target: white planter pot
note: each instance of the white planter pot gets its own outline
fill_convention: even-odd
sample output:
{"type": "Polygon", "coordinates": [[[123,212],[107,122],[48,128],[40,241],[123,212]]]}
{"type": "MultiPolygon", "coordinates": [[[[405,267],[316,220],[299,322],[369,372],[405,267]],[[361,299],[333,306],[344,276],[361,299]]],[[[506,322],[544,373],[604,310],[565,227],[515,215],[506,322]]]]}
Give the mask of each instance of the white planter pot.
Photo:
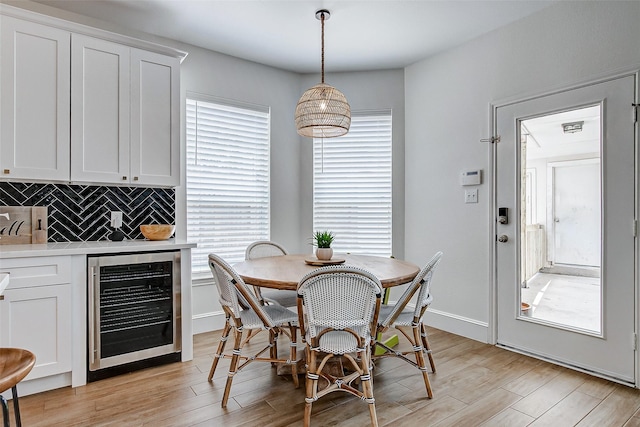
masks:
{"type": "Polygon", "coordinates": [[[320,260],[327,261],[331,259],[333,254],[333,249],[331,248],[317,248],[316,251],[316,256],[318,260],[320,260]]]}

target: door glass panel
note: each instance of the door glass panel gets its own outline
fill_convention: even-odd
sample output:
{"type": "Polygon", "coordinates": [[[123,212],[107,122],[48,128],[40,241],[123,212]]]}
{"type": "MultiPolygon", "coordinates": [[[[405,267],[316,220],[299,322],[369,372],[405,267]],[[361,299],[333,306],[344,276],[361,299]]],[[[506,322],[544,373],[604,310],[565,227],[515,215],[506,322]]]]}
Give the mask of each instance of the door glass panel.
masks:
{"type": "Polygon", "coordinates": [[[601,252],[602,197],[601,190],[601,105],[597,105],[545,115],[520,121],[520,235],[520,297],[519,318],[598,335],[602,331],[601,252]]]}

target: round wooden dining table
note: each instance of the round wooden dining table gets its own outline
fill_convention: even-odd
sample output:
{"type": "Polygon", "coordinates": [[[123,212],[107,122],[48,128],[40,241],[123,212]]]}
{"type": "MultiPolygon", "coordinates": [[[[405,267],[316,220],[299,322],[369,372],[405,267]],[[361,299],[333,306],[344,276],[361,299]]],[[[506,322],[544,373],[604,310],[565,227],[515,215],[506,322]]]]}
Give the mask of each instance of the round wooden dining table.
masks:
{"type": "MultiPolygon", "coordinates": [[[[259,258],[240,262],[233,265],[236,271],[247,284],[257,286],[283,290],[296,290],[299,282],[306,274],[315,269],[319,268],[321,263],[311,254],[296,254],[259,258]]],[[[410,282],[420,270],[418,266],[412,263],[392,258],[363,255],[341,254],[335,253],[331,261],[345,260],[341,265],[347,265],[357,267],[368,271],[378,277],[384,289],[410,282]]]]}

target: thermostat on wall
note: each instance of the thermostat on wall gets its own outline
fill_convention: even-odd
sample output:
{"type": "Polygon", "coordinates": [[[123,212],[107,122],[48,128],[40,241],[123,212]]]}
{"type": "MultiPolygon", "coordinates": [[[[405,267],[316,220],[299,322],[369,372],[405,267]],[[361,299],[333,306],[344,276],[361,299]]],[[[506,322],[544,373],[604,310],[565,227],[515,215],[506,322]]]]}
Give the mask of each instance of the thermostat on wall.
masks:
{"type": "Polygon", "coordinates": [[[477,185],[481,184],[481,170],[471,170],[467,171],[462,171],[460,179],[460,183],[462,186],[477,185]]]}

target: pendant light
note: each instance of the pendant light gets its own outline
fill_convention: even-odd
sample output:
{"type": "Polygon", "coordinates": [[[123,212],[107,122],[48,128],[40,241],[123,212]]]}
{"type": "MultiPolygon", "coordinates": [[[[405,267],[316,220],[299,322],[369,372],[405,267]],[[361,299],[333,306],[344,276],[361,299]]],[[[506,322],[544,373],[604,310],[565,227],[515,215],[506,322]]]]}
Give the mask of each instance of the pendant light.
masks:
{"type": "Polygon", "coordinates": [[[295,120],[298,134],[308,137],[329,138],[345,135],[349,130],[351,119],[350,107],[344,94],[337,89],[325,83],[324,78],[324,22],[330,18],[330,12],[324,8],[316,12],[316,18],[320,20],[322,29],[321,82],[304,92],[297,104],[295,112],[295,120]]]}

